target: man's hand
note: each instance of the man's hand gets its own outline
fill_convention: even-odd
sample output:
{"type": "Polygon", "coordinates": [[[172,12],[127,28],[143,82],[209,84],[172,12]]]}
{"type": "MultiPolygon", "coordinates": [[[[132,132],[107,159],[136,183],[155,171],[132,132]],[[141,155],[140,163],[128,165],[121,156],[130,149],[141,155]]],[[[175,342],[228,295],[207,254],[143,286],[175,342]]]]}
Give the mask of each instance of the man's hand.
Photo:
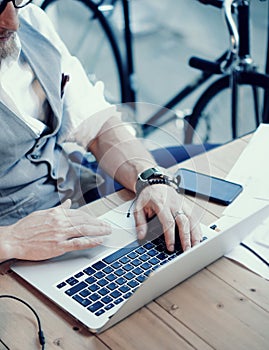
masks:
{"type": "Polygon", "coordinates": [[[175,238],[175,225],[177,225],[179,233],[181,244],[184,251],[189,249],[200,242],[202,238],[202,235],[198,221],[194,213],[191,213],[191,209],[187,204],[183,196],[178,194],[172,187],[161,184],[160,185],[154,184],[156,185],[149,186],[142,190],[137,199],[134,214],[136,223],[138,239],[144,239],[147,233],[147,220],[157,215],[162,226],[165,238],[167,249],[172,252],[174,250],[175,238]]]}
{"type": "Polygon", "coordinates": [[[69,251],[78,250],[94,247],[102,243],[103,236],[111,234],[111,229],[109,225],[99,220],[88,213],[81,209],[70,209],[71,201],[69,200],[59,206],[54,208],[35,212],[8,227],[2,227],[3,231],[0,243],[0,259],[7,259],[14,258],[28,260],[42,260],[61,255],[69,251]]]}

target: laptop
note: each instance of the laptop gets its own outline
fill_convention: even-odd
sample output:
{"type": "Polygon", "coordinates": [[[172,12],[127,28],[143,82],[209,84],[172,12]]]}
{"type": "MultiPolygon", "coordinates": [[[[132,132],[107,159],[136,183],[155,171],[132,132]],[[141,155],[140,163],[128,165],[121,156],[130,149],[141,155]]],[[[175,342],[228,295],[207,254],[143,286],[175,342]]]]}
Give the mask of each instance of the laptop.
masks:
{"type": "Polygon", "coordinates": [[[17,262],[11,267],[13,271],[49,298],[79,321],[93,333],[101,332],[111,327],[137,310],[224,255],[237,245],[261,222],[269,215],[269,206],[238,222],[226,230],[218,232],[203,226],[204,241],[186,252],[182,252],[179,242],[177,242],[175,252],[171,254],[166,249],[160,224],[156,218],[149,223],[150,228],[146,240],[140,243],[136,239],[135,225],[133,214],[126,215],[130,208],[130,201],[104,214],[101,218],[113,225],[112,234],[106,238],[103,245],[90,249],[68,253],[60,257],[40,262],[17,262]]]}

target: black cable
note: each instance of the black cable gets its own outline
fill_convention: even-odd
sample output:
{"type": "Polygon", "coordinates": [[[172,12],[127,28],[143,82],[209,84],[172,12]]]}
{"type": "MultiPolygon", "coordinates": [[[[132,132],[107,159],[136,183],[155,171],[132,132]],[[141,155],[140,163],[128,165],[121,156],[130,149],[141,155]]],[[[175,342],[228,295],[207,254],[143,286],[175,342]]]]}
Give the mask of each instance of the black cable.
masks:
{"type": "MultiPolygon", "coordinates": [[[[31,310],[35,316],[37,321],[38,327],[38,337],[41,348],[43,350],[45,349],[45,338],[44,334],[42,330],[41,323],[40,319],[37,313],[32,306],[25,301],[15,296],[11,295],[0,295],[0,298],[12,299],[17,301],[23,304],[31,310]]],[[[0,339],[0,342],[5,346],[7,350],[10,350],[8,346],[0,339]]]]}
{"type": "Polygon", "coordinates": [[[0,342],[7,350],[11,350],[4,342],[0,337],[0,342]]]}

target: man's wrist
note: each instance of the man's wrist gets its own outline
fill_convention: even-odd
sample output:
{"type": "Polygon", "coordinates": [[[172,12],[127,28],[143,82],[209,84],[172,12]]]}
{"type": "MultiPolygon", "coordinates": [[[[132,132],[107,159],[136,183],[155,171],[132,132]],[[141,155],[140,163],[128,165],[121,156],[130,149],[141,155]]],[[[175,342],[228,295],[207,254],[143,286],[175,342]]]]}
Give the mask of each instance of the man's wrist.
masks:
{"type": "Polygon", "coordinates": [[[10,226],[6,226],[4,227],[0,227],[0,236],[1,234],[0,243],[0,260],[3,261],[8,260],[13,258],[13,256],[12,252],[14,249],[13,245],[12,244],[9,240],[9,238],[8,231],[10,230],[10,226]]]}
{"type": "Polygon", "coordinates": [[[161,170],[157,167],[153,167],[155,168],[149,168],[145,170],[139,174],[137,179],[135,188],[137,198],[144,188],[155,184],[164,184],[172,187],[178,192],[180,192],[179,186],[180,182],[180,177],[175,178],[161,170]]]}

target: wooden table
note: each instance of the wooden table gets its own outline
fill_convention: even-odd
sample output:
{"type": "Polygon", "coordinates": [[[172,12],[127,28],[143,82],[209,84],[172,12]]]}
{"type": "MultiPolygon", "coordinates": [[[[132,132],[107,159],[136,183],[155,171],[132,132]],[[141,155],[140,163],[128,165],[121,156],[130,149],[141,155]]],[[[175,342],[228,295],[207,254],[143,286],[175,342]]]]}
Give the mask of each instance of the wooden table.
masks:
{"type": "MultiPolygon", "coordinates": [[[[133,349],[168,350],[183,349],[258,350],[269,349],[269,282],[226,258],[222,258],[152,302],[112,328],[98,335],[91,334],[81,325],[70,316],[8,269],[8,265],[1,265],[0,286],[0,293],[16,295],[31,304],[37,311],[41,319],[46,339],[46,349],[70,349],[74,350],[87,349],[122,349],[126,350],[133,349]]],[[[12,350],[21,349],[27,350],[39,349],[36,321],[30,311],[15,301],[10,301],[0,299],[0,337],[12,350]]],[[[199,171],[210,171],[211,175],[223,177],[228,173],[249,140],[250,135],[227,144],[208,153],[184,162],[184,167],[193,168],[199,171]]],[[[92,210],[99,216],[109,208],[131,198],[131,193],[123,191],[91,204],[92,210]]],[[[201,200],[196,204],[201,207],[207,207],[201,222],[208,224],[221,214],[224,208],[213,204],[207,205],[201,200]]],[[[5,349],[0,342],[0,350],[5,349]]]]}

